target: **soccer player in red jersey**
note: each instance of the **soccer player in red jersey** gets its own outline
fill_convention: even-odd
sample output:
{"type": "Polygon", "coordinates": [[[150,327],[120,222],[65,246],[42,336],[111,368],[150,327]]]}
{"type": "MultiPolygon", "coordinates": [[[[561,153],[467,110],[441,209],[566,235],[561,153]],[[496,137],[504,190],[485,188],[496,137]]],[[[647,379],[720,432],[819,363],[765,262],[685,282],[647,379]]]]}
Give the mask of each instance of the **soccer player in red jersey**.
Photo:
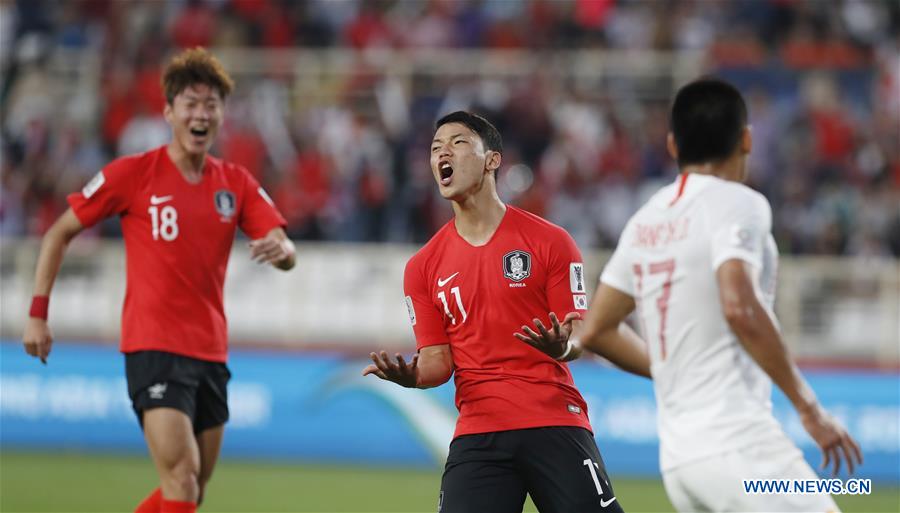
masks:
{"type": "Polygon", "coordinates": [[[407,363],[401,355],[371,354],[373,363],[362,371],[410,388],[438,387],[454,375],[459,418],[442,479],[439,512],[464,512],[521,511],[527,492],[541,511],[620,511],[591,431],[585,401],[575,387],[561,349],[555,359],[514,337],[524,319],[535,319],[543,342],[564,346],[587,303],[581,254],[566,231],[528,212],[503,204],[497,195],[495,174],[501,163],[502,142],[498,132],[487,120],[467,112],[455,112],[438,120],[431,148],[431,168],[442,197],[451,201],[455,216],[407,263],[404,279],[406,301],[419,352],[407,363]],[[551,311],[551,328],[546,330],[538,320],[551,311]]]}
{"type": "Polygon", "coordinates": [[[141,154],[120,158],[107,165],[80,191],[68,196],[70,207],[45,234],[36,270],[32,307],[23,340],[27,353],[46,362],[53,340],[47,321],[48,298],[67,245],[81,230],[113,215],[120,216],[126,251],[127,283],[122,322],[121,349],[125,356],[128,390],[160,479],[160,486],[137,507],[138,512],[193,512],[199,504],[220,452],[224,423],[228,420],[227,391],[227,335],[222,296],[225,271],[237,227],[250,237],[251,258],[287,271],[294,266],[295,252],[283,229],[285,222],[266,193],[246,169],[208,155],[223,118],[224,102],[234,84],[216,58],[199,47],[175,56],[164,71],[163,87],[167,102],[163,112],[173,131],[170,144],[141,154]]]}

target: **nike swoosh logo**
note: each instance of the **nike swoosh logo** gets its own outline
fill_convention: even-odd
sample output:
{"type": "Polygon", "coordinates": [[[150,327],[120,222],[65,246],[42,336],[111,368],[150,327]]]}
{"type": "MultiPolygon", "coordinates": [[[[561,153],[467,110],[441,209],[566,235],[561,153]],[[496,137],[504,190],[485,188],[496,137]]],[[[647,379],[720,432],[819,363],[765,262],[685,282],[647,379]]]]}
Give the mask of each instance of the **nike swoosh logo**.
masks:
{"type": "Polygon", "coordinates": [[[601,508],[605,508],[610,505],[610,504],[616,500],[615,496],[610,499],[606,501],[605,501],[601,498],[600,502],[601,508]]]}
{"type": "Polygon", "coordinates": [[[445,285],[457,275],[460,273],[456,272],[445,279],[443,280],[439,278],[438,279],[437,281],[438,287],[442,287],[445,285]]]}
{"type": "Polygon", "coordinates": [[[150,201],[152,206],[153,205],[159,205],[159,204],[167,202],[173,199],[173,195],[164,196],[160,196],[158,197],[154,195],[151,195],[150,201]]]}

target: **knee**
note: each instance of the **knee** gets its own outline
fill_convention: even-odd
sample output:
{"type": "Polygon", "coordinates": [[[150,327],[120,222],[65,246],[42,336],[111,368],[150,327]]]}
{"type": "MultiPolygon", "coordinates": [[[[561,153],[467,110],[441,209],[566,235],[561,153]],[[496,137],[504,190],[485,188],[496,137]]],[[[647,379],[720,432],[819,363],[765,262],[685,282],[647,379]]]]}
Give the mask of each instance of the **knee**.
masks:
{"type": "Polygon", "coordinates": [[[197,502],[200,492],[199,465],[189,460],[180,460],[168,468],[164,478],[167,482],[169,486],[168,488],[174,491],[182,499],[197,502]]]}

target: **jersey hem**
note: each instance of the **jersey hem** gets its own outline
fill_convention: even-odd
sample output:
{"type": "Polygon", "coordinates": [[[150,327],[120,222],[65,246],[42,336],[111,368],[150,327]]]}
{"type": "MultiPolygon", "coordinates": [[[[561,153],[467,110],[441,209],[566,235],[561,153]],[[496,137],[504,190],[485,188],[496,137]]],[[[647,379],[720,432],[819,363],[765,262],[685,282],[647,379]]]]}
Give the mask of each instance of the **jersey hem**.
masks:
{"type": "Polygon", "coordinates": [[[633,292],[629,291],[625,283],[619,282],[619,280],[609,275],[603,274],[600,279],[600,283],[605,284],[631,297],[635,296],[633,292]]]}
{"type": "Polygon", "coordinates": [[[185,351],[166,346],[145,345],[137,346],[131,346],[125,347],[123,344],[120,348],[120,352],[124,354],[134,353],[144,351],[157,351],[164,352],[199,360],[216,363],[227,363],[227,354],[213,353],[200,353],[185,351]]]}
{"type": "Polygon", "coordinates": [[[563,417],[554,419],[543,419],[539,421],[525,422],[499,423],[488,428],[460,428],[458,425],[453,437],[453,439],[466,435],[478,434],[546,427],[578,427],[586,429],[593,434],[592,428],[589,422],[576,419],[567,419],[563,417]]]}
{"type": "Polygon", "coordinates": [[[436,340],[434,341],[421,342],[417,344],[417,351],[418,351],[426,347],[441,345],[450,345],[450,340],[436,340]]]}
{"type": "Polygon", "coordinates": [[[250,240],[255,240],[266,237],[273,229],[279,228],[286,229],[286,222],[282,222],[278,222],[272,223],[272,225],[262,230],[260,234],[255,234],[245,233],[252,239],[250,240]]]}
{"type": "Polygon", "coordinates": [[[80,212],[81,208],[80,204],[77,208],[74,204],[67,199],[67,202],[73,213],[80,223],[84,229],[89,228],[97,222],[92,223],[86,222],[84,217],[84,213],[80,212]]]}
{"type": "MultiPolygon", "coordinates": [[[[730,445],[710,452],[701,453],[693,457],[678,461],[677,463],[664,466],[660,464],[660,472],[666,472],[673,471],[683,466],[695,463],[699,461],[735,451],[739,451],[748,448],[771,442],[787,442],[793,447],[799,451],[800,450],[794,442],[786,436],[773,435],[761,439],[751,440],[745,443],[741,444],[730,445]]],[[[660,458],[662,461],[662,454],[660,458]]]]}
{"type": "Polygon", "coordinates": [[[762,268],[762,263],[759,257],[748,252],[740,251],[729,251],[718,256],[712,260],[712,267],[714,272],[726,262],[730,260],[737,259],[752,265],[757,269],[762,268]]]}

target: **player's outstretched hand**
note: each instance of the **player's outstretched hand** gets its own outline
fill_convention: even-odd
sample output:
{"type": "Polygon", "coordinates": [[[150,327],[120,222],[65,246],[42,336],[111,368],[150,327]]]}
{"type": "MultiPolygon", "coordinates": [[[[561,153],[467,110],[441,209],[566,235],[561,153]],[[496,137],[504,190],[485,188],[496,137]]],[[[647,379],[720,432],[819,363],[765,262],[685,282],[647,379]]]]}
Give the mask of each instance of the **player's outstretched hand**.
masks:
{"type": "Polygon", "coordinates": [[[24,348],[27,354],[40,358],[41,362],[46,364],[46,360],[50,353],[53,340],[52,335],[46,320],[38,318],[29,317],[23,337],[24,348]]]}
{"type": "Polygon", "coordinates": [[[390,359],[386,351],[382,351],[379,353],[371,352],[370,354],[373,364],[367,366],[362,372],[363,376],[373,374],[384,380],[391,381],[407,388],[415,388],[417,384],[418,374],[418,354],[414,355],[411,361],[408,364],[399,353],[395,355],[397,361],[390,359]]]}
{"type": "Polygon", "coordinates": [[[855,466],[861,464],[863,460],[861,449],[858,444],[838,421],[820,406],[816,405],[808,411],[800,413],[800,419],[804,427],[823,452],[823,461],[820,468],[824,469],[832,465],[832,476],[836,476],[840,470],[842,458],[846,461],[849,474],[853,474],[855,466]]]}
{"type": "Polygon", "coordinates": [[[522,326],[523,333],[514,333],[513,335],[518,339],[532,346],[551,357],[557,360],[566,351],[567,343],[572,331],[572,322],[576,320],[580,319],[580,315],[574,312],[568,313],[561,324],[555,314],[551,311],[549,315],[551,326],[549,331],[538,318],[533,319],[537,332],[528,326],[522,326]]]}
{"type": "Polygon", "coordinates": [[[287,260],[293,256],[295,252],[294,244],[288,239],[280,239],[271,232],[265,237],[251,241],[249,245],[251,252],[250,256],[253,261],[260,263],[278,264],[287,260]]]}

